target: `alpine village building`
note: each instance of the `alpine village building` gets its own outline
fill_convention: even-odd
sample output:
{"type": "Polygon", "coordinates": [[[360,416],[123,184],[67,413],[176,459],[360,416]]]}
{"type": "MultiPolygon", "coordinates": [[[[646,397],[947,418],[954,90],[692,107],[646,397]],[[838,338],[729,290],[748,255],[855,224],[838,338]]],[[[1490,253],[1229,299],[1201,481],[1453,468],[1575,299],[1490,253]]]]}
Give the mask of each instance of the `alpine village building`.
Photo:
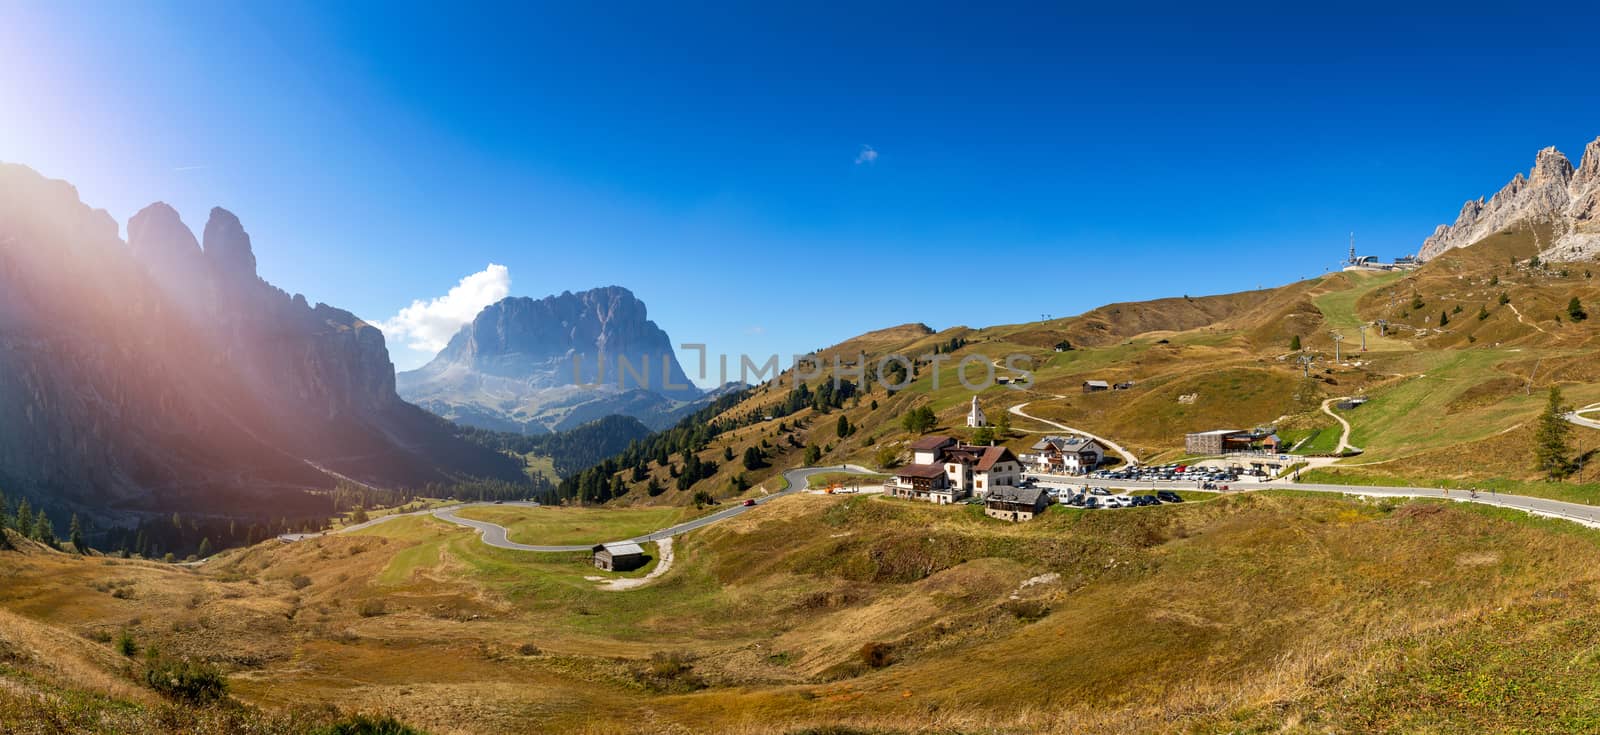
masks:
{"type": "Polygon", "coordinates": [[[633,570],[643,566],[646,562],[643,549],[639,544],[631,542],[614,542],[592,546],[592,564],[599,569],[620,572],[633,570]]]}
{"type": "Polygon", "coordinates": [[[1016,487],[1021,480],[1023,468],[1021,461],[1006,447],[961,444],[949,436],[927,436],[912,443],[913,463],[900,468],[885,484],[885,493],[891,496],[926,501],[938,504],[949,504],[975,496],[981,498],[994,489],[1016,487]]]}
{"type": "Polygon", "coordinates": [[[1041,487],[1000,487],[993,490],[985,497],[985,514],[996,519],[1014,522],[1028,521],[1044,511],[1052,501],[1046,490],[1041,487]]]}
{"type": "Polygon", "coordinates": [[[1022,460],[1034,466],[1038,471],[1049,474],[1080,475],[1096,469],[1103,461],[1106,450],[1096,439],[1083,436],[1061,436],[1051,435],[1043,438],[1032,446],[1034,453],[1022,455],[1022,460]]]}

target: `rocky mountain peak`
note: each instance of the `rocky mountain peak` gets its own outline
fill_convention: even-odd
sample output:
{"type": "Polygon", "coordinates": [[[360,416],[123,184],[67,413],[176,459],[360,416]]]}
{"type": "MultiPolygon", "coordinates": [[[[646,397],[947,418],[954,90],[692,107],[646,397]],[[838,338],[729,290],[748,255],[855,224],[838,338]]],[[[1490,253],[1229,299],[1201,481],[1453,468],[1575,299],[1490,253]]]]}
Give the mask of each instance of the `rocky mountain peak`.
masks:
{"type": "Polygon", "coordinates": [[[129,220],[127,226],[129,246],[139,258],[149,260],[162,260],[170,258],[193,258],[201,255],[201,247],[191,230],[183,223],[178,212],[165,202],[155,202],[142,209],[129,220]]]}
{"type": "Polygon", "coordinates": [[[1600,136],[1586,146],[1579,168],[1575,172],[1571,183],[1574,188],[1588,189],[1600,184],[1600,136]]]}
{"type": "Polygon", "coordinates": [[[562,428],[580,417],[594,418],[613,413],[632,415],[656,426],[675,408],[673,402],[698,400],[701,391],[693,387],[675,356],[672,339],[649,317],[645,303],[624,287],[608,286],[577,292],[567,291],[543,298],[509,297],[486,307],[451,339],[446,348],[423,368],[399,374],[398,387],[401,396],[446,417],[477,426],[513,431],[562,428]]]}
{"type": "Polygon", "coordinates": [[[1571,163],[1566,156],[1554,147],[1546,147],[1537,154],[1535,164],[1530,174],[1529,180],[1534,186],[1550,182],[1557,182],[1563,186],[1567,184],[1570,179],[1574,169],[1571,163]]]}
{"type": "Polygon", "coordinates": [[[204,231],[204,253],[219,273],[239,278],[255,279],[256,275],[256,261],[249,236],[236,216],[228,210],[218,207],[212,209],[204,231]]]}
{"type": "Polygon", "coordinates": [[[1529,174],[1517,173],[1509,183],[1485,202],[1482,198],[1466,202],[1453,225],[1440,225],[1424,242],[1418,256],[1426,260],[1453,248],[1468,246],[1496,233],[1518,226],[1533,223],[1551,226],[1555,239],[1545,247],[1546,259],[1559,260],[1582,259],[1600,254],[1600,137],[1587,145],[1579,166],[1575,167],[1565,155],[1552,146],[1539,150],[1529,174]]]}

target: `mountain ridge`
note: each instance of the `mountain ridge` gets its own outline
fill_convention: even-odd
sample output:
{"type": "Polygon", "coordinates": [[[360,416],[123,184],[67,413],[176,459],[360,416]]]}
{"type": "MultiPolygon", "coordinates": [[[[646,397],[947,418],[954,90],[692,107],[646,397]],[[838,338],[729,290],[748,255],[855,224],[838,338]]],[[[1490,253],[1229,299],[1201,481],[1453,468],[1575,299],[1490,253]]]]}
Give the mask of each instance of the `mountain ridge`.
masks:
{"type": "Polygon", "coordinates": [[[1463,205],[1453,225],[1440,224],[1424,242],[1417,256],[1424,260],[1431,259],[1449,250],[1474,244],[1493,234],[1504,232],[1520,224],[1548,224],[1553,226],[1552,241],[1540,243],[1542,258],[1565,261],[1591,258],[1600,253],[1600,136],[1586,146],[1579,165],[1575,167],[1567,157],[1553,146],[1538,151],[1533,167],[1527,175],[1518,172],[1509,183],[1489,198],[1470,199],[1463,205]]]}
{"type": "Polygon", "coordinates": [[[0,431],[0,485],[57,511],[70,507],[111,520],[141,511],[233,512],[268,506],[285,511],[321,503],[303,491],[334,486],[339,474],[378,486],[407,487],[477,476],[516,481],[524,478],[513,460],[460,440],[448,424],[399,399],[382,333],[348,312],[291,295],[257,277],[252,243],[237,217],[220,208],[212,211],[202,240],[195,237],[172,208],[158,202],[129,219],[129,244],[109,214],[84,205],[74,187],[16,164],[0,164],[0,410],[19,419],[0,431]]]}
{"type": "Polygon", "coordinates": [[[524,296],[507,297],[484,308],[455,334],[436,357],[420,368],[397,375],[399,394],[442,416],[480,428],[527,433],[567,429],[610,414],[632,415],[656,429],[664,428],[703,397],[678,362],[669,336],[649,317],[646,305],[622,286],[607,286],[576,292],[568,291],[537,299],[524,296]]]}

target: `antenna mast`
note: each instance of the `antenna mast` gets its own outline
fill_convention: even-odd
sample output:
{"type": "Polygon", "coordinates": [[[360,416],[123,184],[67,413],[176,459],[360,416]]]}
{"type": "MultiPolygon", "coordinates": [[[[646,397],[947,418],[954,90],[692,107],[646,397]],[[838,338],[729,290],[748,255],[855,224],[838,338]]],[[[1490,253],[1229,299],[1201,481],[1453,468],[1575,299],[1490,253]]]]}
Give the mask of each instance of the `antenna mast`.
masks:
{"type": "Polygon", "coordinates": [[[1353,266],[1356,262],[1357,257],[1354,243],[1354,233],[1350,232],[1350,246],[1348,260],[1347,262],[1353,266]]]}

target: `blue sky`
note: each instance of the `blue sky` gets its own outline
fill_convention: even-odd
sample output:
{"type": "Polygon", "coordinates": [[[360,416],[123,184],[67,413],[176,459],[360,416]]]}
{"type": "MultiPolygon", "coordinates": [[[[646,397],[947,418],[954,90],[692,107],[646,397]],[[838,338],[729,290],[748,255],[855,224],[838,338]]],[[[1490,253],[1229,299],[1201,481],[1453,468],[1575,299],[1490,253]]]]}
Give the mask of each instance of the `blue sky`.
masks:
{"type": "MultiPolygon", "coordinates": [[[[86,200],[123,220],[152,200],[170,201],[197,230],[214,204],[234,210],[252,234],[264,278],[380,322],[496,263],[506,269],[472,283],[529,297],[616,283],[633,288],[676,341],[708,343],[713,353],[790,354],[899,322],[982,326],[1077,313],[1107,302],[1278,285],[1335,266],[1353,229],[1363,251],[1390,257],[1411,251],[1468,198],[1492,193],[1549,144],[1575,157],[1600,131],[1591,10],[1532,13],[1501,4],[1401,11],[1398,4],[1342,4],[1319,16],[1240,6],[1145,5],[1123,16],[1053,5],[556,3],[539,6],[304,4],[0,3],[0,157],[76,183],[86,200]]],[[[390,335],[396,363],[413,368],[431,356],[390,335]]]]}

